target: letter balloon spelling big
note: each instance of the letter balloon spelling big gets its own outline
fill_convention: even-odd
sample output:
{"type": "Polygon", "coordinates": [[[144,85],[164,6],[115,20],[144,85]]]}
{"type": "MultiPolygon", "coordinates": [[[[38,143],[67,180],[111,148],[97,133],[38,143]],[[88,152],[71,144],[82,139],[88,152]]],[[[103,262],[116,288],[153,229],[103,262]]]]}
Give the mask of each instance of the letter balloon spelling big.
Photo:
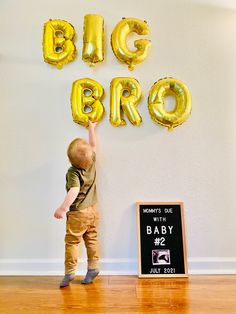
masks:
{"type": "Polygon", "coordinates": [[[73,120],[77,123],[86,127],[89,125],[89,120],[96,122],[101,120],[103,116],[104,112],[104,108],[101,100],[103,96],[104,92],[103,87],[99,83],[94,80],[88,78],[84,78],[76,81],[75,80],[72,87],[71,98],[71,104],[73,120]]]}
{"type": "Polygon", "coordinates": [[[188,89],[184,83],[174,78],[163,78],[156,82],[152,87],[149,93],[148,102],[148,106],[149,112],[153,120],[158,123],[166,127],[170,130],[186,121],[189,116],[191,112],[191,97],[190,93],[188,89]],[[165,96],[175,96],[176,104],[175,109],[169,112],[165,109],[165,96]]]}
{"type": "Polygon", "coordinates": [[[96,62],[100,62],[104,60],[104,21],[102,16],[91,14],[89,14],[84,17],[84,28],[83,45],[83,49],[82,58],[85,62],[89,62],[89,66],[94,66],[96,62]]]}
{"type": "Polygon", "coordinates": [[[144,21],[134,18],[123,18],[116,26],[112,32],[111,41],[112,48],[114,53],[119,61],[128,65],[128,70],[133,70],[135,65],[142,62],[147,57],[149,49],[151,45],[151,41],[146,39],[139,40],[135,40],[134,45],[137,49],[136,51],[129,51],[127,44],[127,38],[133,31],[139,35],[145,35],[149,34],[149,27],[146,21],[144,21]]]}
{"type": "Polygon", "coordinates": [[[125,121],[122,117],[122,110],[126,114],[130,122],[134,125],[138,126],[142,123],[142,119],[136,108],[137,105],[140,100],[142,95],[141,91],[141,87],[139,83],[136,79],[127,77],[119,77],[115,78],[111,81],[110,88],[110,123],[115,127],[126,125],[125,121]]]}
{"type": "Polygon", "coordinates": [[[69,23],[63,20],[50,20],[44,24],[43,44],[44,60],[48,63],[54,65],[59,69],[61,69],[63,65],[68,63],[74,60],[76,56],[76,50],[75,46],[73,42],[75,34],[74,27],[69,23]]]}

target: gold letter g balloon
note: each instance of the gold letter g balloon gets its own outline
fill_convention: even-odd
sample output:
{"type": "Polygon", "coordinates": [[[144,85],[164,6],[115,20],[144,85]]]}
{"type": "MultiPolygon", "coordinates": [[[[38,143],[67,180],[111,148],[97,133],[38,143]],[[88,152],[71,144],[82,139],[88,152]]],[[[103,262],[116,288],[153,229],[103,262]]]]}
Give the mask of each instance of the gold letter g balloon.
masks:
{"type": "Polygon", "coordinates": [[[146,58],[151,44],[150,40],[145,39],[139,40],[135,40],[134,45],[137,49],[136,51],[130,51],[127,46],[127,38],[130,33],[134,32],[140,35],[145,35],[149,34],[149,28],[146,21],[141,20],[133,18],[123,18],[116,26],[112,32],[111,41],[113,51],[119,61],[127,64],[129,70],[133,70],[134,66],[135,65],[142,62],[146,58]]]}

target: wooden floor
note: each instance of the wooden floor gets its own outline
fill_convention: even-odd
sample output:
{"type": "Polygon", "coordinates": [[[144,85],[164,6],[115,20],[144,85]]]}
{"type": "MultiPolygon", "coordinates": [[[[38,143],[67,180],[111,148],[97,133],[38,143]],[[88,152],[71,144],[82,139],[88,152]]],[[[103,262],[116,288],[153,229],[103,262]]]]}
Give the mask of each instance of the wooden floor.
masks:
{"type": "Polygon", "coordinates": [[[62,277],[0,277],[0,312],[5,314],[14,313],[20,314],[23,313],[50,313],[105,313],[179,313],[183,314],[188,313],[200,314],[202,313],[213,314],[217,313],[232,314],[236,313],[236,276],[191,276],[187,279],[185,278],[151,279],[139,279],[134,276],[99,276],[92,285],[81,285],[79,276],[70,286],[60,290],[57,285],[62,277]]]}

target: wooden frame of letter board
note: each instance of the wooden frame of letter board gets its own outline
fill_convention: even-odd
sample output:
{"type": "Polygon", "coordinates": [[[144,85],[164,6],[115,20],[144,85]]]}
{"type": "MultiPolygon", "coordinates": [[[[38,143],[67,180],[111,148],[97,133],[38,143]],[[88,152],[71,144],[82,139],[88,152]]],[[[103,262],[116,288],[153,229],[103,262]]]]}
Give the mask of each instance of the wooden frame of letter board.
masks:
{"type": "Polygon", "coordinates": [[[186,249],[185,226],[184,221],[184,209],[183,202],[136,202],[137,223],[137,227],[138,247],[138,277],[141,278],[151,278],[170,277],[188,277],[187,252],[186,249]],[[140,205],[173,205],[180,205],[181,219],[182,230],[183,250],[185,273],[183,274],[142,274],[141,271],[141,251],[140,230],[140,205]]]}

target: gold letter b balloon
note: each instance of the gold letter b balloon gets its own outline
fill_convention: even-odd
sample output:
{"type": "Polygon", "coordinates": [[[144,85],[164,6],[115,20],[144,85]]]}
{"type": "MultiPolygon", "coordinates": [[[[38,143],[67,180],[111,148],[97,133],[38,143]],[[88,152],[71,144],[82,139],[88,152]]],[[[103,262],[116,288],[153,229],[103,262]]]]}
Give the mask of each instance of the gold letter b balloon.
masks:
{"type": "Polygon", "coordinates": [[[102,97],[104,92],[103,87],[99,83],[94,80],[88,78],[84,78],[76,81],[73,83],[71,95],[71,104],[73,120],[77,123],[86,127],[89,125],[89,120],[96,122],[101,120],[103,116],[104,112],[104,108],[101,102],[102,97]]]}
{"type": "Polygon", "coordinates": [[[153,120],[158,123],[166,127],[170,130],[186,121],[189,116],[191,112],[191,98],[190,93],[188,89],[184,83],[174,78],[164,78],[156,82],[152,87],[149,93],[148,102],[148,106],[149,112],[153,120]],[[165,109],[165,97],[170,95],[175,97],[176,103],[175,109],[169,112],[165,109]]]}
{"type": "Polygon", "coordinates": [[[44,58],[45,62],[54,65],[59,69],[61,69],[63,65],[74,60],[76,56],[76,50],[75,46],[73,42],[75,34],[75,31],[73,26],[67,22],[63,20],[49,20],[44,26],[43,44],[44,58]]]}

